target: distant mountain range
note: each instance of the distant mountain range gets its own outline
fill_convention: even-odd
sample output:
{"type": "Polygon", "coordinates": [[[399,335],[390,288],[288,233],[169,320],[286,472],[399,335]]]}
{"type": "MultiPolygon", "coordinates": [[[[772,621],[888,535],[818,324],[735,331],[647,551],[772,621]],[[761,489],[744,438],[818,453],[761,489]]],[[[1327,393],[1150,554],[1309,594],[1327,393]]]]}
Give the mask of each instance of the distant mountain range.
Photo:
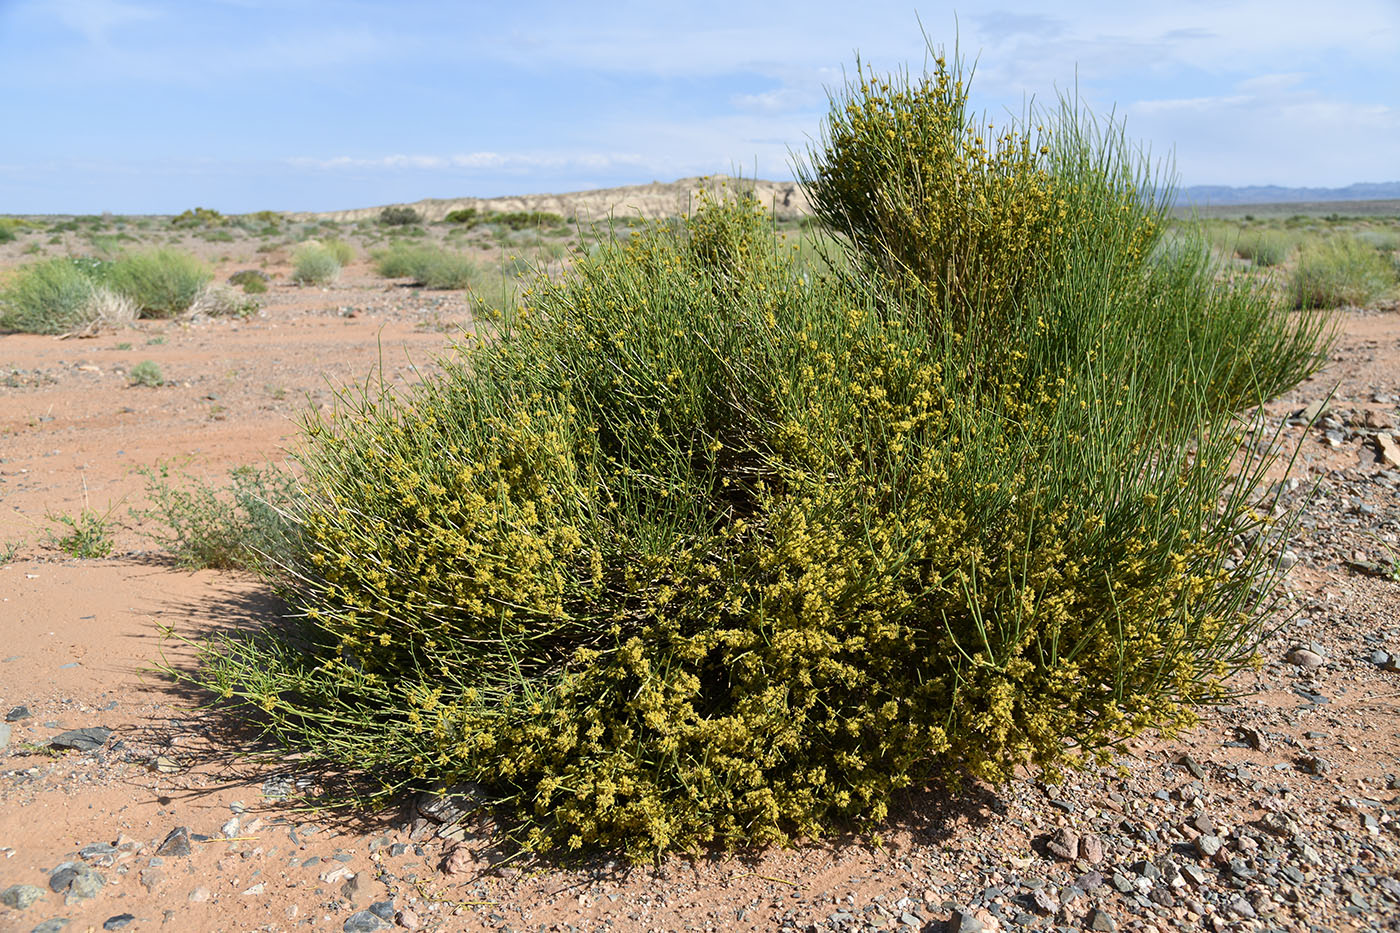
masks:
{"type": "Polygon", "coordinates": [[[1179,192],[1178,203],[1186,202],[1196,206],[1219,205],[1238,205],[1395,199],[1400,198],[1400,181],[1375,183],[1358,183],[1340,188],[1312,188],[1269,186],[1245,186],[1241,187],[1202,185],[1187,187],[1179,192]]]}

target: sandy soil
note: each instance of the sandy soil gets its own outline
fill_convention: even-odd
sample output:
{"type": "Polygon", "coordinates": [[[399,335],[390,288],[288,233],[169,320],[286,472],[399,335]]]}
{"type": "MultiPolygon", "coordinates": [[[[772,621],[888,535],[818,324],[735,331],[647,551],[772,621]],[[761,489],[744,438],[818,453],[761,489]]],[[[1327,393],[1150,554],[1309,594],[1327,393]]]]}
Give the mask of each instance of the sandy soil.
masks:
{"type": "Polygon", "coordinates": [[[1202,726],[1178,740],[1140,739],[1116,766],[1051,787],[1029,777],[1002,788],[971,788],[954,798],[933,787],[909,795],[880,837],[848,837],[788,850],[682,858],[635,870],[601,857],[562,862],[507,859],[487,836],[425,818],[413,800],[386,814],[298,813],[279,799],[315,777],[247,761],[257,743],[150,668],[159,661],[190,663],[184,639],[265,623],[277,610],[257,581],[243,575],[178,571],[154,549],[128,511],[143,504],[139,468],[173,460],[211,481],[237,465],[281,460],[295,438],[297,412],[332,400],[332,384],[362,380],[381,366],[388,381],[405,384],[445,346],[444,329],[467,319],[461,295],[415,293],[353,267],[334,289],[298,289],[276,277],[264,311],[253,319],[151,323],[85,340],[0,335],[0,546],[22,540],[15,559],[0,568],[0,715],[11,710],[0,758],[0,893],[27,906],[0,906],[0,930],[239,930],[344,929],[683,930],[1310,929],[1396,928],[1400,900],[1400,676],[1375,658],[1400,652],[1400,583],[1374,574],[1400,532],[1397,466],[1378,461],[1374,433],[1395,422],[1400,404],[1400,313],[1350,311],[1333,365],[1270,409],[1279,421],[1339,386],[1320,424],[1284,428],[1300,446],[1298,496],[1316,486],[1316,502],[1294,540],[1289,590],[1298,614],[1264,645],[1261,669],[1240,677],[1250,696],[1204,713],[1202,726]],[[115,557],[78,562],[43,544],[56,516],[85,507],[109,514],[117,527],[115,557]],[[94,749],[60,750],[49,743],[66,730],[107,728],[94,749]],[[172,385],[131,387],[125,373],[144,358],[156,361],[172,385]],[[188,855],[160,847],[179,826],[189,830],[188,855]]]}

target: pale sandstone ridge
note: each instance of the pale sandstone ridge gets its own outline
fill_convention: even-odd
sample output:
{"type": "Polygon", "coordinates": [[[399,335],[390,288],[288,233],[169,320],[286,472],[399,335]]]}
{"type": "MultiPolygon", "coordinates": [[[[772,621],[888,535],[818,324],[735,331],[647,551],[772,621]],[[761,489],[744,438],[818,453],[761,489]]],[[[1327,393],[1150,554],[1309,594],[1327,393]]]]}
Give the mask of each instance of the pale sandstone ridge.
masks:
{"type": "Polygon", "coordinates": [[[734,178],[725,174],[685,178],[669,183],[654,183],[560,194],[538,194],[489,198],[424,199],[413,203],[317,213],[296,213],[288,215],[297,220],[328,220],[348,222],[375,219],[385,206],[405,206],[414,208],[429,222],[441,221],[452,211],[473,208],[483,212],[541,211],[585,221],[603,220],[611,216],[619,218],[641,217],[652,219],[686,214],[703,189],[718,194],[740,187],[752,191],[759,201],[780,219],[792,219],[810,213],[806,194],[798,183],[734,178]]]}

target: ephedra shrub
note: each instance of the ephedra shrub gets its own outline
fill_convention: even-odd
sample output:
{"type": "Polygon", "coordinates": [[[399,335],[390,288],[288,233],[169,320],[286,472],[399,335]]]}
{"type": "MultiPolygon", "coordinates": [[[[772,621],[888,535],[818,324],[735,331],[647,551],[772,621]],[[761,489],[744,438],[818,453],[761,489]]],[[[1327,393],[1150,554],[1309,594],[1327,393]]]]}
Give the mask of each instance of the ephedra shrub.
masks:
{"type": "Polygon", "coordinates": [[[1273,537],[1253,494],[1268,457],[1233,415],[1296,382],[1316,368],[1327,343],[1321,323],[1272,309],[1263,291],[1219,276],[1201,250],[1155,251],[1169,199],[1119,133],[1098,131],[1070,107],[992,139],[965,111],[966,86],[943,61],[926,80],[862,78],[836,95],[826,133],[804,171],[820,218],[843,251],[822,275],[796,265],[761,209],[741,195],[600,247],[558,282],[540,281],[483,342],[467,344],[415,389],[344,394],[334,416],[310,415],[300,455],[299,552],[284,562],[298,632],[209,645],[199,678],[297,752],[375,781],[377,792],[474,780],[529,848],[617,846],[640,858],[666,849],[778,842],[883,818],[895,791],[938,775],[1004,781],[1023,763],[1051,772],[1092,761],[1128,734],[1189,723],[1193,704],[1222,696],[1227,675],[1250,656],[1267,599],[1273,537]]]}

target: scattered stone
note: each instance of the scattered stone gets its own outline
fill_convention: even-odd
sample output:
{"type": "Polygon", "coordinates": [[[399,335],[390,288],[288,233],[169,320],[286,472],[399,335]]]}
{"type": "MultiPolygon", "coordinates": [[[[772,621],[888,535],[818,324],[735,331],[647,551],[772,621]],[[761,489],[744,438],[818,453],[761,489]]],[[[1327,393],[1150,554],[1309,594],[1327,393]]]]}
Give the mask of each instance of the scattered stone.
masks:
{"type": "Polygon", "coordinates": [[[372,903],[369,907],[369,911],[382,919],[386,921],[393,921],[395,914],[394,902],[390,900],[372,903]]]}
{"type": "Polygon", "coordinates": [[[1400,467],[1400,445],[1390,433],[1379,432],[1374,435],[1378,454],[1378,461],[1392,467],[1400,467]]]}
{"type": "Polygon", "coordinates": [[[1254,919],[1257,915],[1253,907],[1247,900],[1242,897],[1235,897],[1226,905],[1226,911],[1233,916],[1242,919],[1254,919]]]}
{"type": "Polygon", "coordinates": [[[1199,837],[1195,840],[1195,846],[1200,855],[1206,858],[1213,858],[1221,849],[1223,845],[1223,841],[1218,837],[1212,834],[1206,834],[1199,837]]]}
{"type": "Polygon", "coordinates": [[[991,916],[984,911],[975,911],[965,907],[954,907],[946,924],[946,933],[990,933],[999,926],[990,928],[984,923],[983,916],[991,916]]]}
{"type": "Polygon", "coordinates": [[[65,895],[65,904],[71,904],[97,896],[106,882],[104,877],[89,866],[80,862],[64,862],[55,868],[49,877],[49,887],[55,893],[65,895]]]}
{"type": "Polygon", "coordinates": [[[345,921],[342,928],[345,933],[369,933],[390,928],[389,924],[374,913],[367,909],[357,911],[349,916],[345,921]]]}
{"type": "Polygon", "coordinates": [[[1052,916],[1060,910],[1060,904],[1053,894],[1044,887],[1040,887],[1031,892],[1028,902],[1035,912],[1045,916],[1052,916]]]}
{"type": "Polygon", "coordinates": [[[31,933],[58,933],[70,922],[70,918],[58,917],[46,919],[32,929],[31,933]]]}
{"type": "Polygon", "coordinates": [[[402,928],[413,932],[421,928],[421,921],[416,912],[408,908],[404,908],[396,913],[395,918],[395,922],[402,928]]]}
{"type": "Polygon", "coordinates": [[[0,903],[7,907],[19,910],[24,910],[43,897],[43,889],[33,885],[23,884],[14,884],[0,892],[0,903]]]}
{"type": "Polygon", "coordinates": [[[201,886],[193,889],[188,896],[188,900],[192,903],[200,903],[207,902],[211,896],[210,890],[206,887],[201,886]]]}
{"type": "Polygon", "coordinates": [[[113,731],[105,727],[89,727],[64,732],[51,738],[49,742],[50,746],[81,751],[89,751],[105,746],[113,731]]]}
{"type": "Polygon", "coordinates": [[[1100,933],[1113,933],[1117,928],[1117,924],[1109,914],[1099,908],[1094,908],[1086,915],[1085,924],[1086,929],[1100,933]]]}
{"type": "Polygon", "coordinates": [[[424,792],[419,795],[416,806],[417,812],[422,816],[441,824],[456,824],[485,806],[486,798],[479,786],[470,782],[464,782],[431,792],[424,792]]]}
{"type": "Polygon", "coordinates": [[[1256,751],[1267,751],[1269,746],[1267,739],[1261,731],[1252,727],[1237,727],[1236,732],[1244,743],[1250,748],[1256,751]]]}
{"type": "Polygon", "coordinates": [[[1331,765],[1326,759],[1316,756],[1304,756],[1299,759],[1298,764],[1300,769],[1307,773],[1319,776],[1326,775],[1331,769],[1331,765]]]}
{"type": "Polygon", "coordinates": [[[448,854],[442,864],[442,872],[448,876],[467,873],[474,871],[476,860],[470,848],[463,844],[457,844],[448,854]]]}
{"type": "Polygon", "coordinates": [[[108,918],[103,924],[103,930],[116,930],[124,928],[136,919],[134,915],[129,913],[121,913],[108,918]]]}
{"type": "Polygon", "coordinates": [[[1057,858],[1066,861],[1075,861],[1079,856],[1080,836],[1076,830],[1068,827],[1063,827],[1050,837],[1047,846],[1048,851],[1057,858]]]}
{"type": "Polygon", "coordinates": [[[29,718],[31,714],[27,706],[23,705],[19,705],[11,709],[5,716],[5,721],[9,722],[13,722],[29,718]]]}
{"type": "Polygon", "coordinates": [[[368,885],[366,881],[364,872],[348,875],[340,889],[342,896],[352,905],[356,905],[368,895],[368,885]]]}
{"type": "Polygon", "coordinates": [[[140,883],[148,892],[152,892],[166,881],[166,876],[160,868],[156,867],[148,867],[140,871],[139,876],[140,883]]]}
{"type": "Polygon", "coordinates": [[[156,850],[156,854],[162,856],[189,856],[191,852],[191,841],[189,829],[183,826],[176,826],[165,838],[156,850]]]}
{"type": "Polygon", "coordinates": [[[1204,770],[1200,764],[1189,754],[1183,754],[1179,760],[1180,765],[1187,770],[1192,776],[1198,780],[1204,780],[1206,775],[1204,770]]]}
{"type": "Polygon", "coordinates": [[[233,816],[221,826],[220,832],[226,838],[231,838],[239,835],[240,821],[238,816],[233,816]]]}
{"type": "Polygon", "coordinates": [[[118,854],[118,849],[113,845],[106,843],[94,843],[80,849],[78,853],[81,858],[89,861],[106,856],[113,857],[118,854]]]}
{"type": "Polygon", "coordinates": [[[1314,671],[1321,667],[1324,661],[1322,656],[1311,650],[1301,647],[1295,647],[1287,654],[1285,659],[1288,663],[1307,671],[1314,671]]]}
{"type": "Polygon", "coordinates": [[[1105,847],[1102,839],[1097,834],[1087,833],[1082,835],[1079,841],[1078,851],[1079,857],[1092,867],[1101,864],[1105,857],[1105,847]]]}

